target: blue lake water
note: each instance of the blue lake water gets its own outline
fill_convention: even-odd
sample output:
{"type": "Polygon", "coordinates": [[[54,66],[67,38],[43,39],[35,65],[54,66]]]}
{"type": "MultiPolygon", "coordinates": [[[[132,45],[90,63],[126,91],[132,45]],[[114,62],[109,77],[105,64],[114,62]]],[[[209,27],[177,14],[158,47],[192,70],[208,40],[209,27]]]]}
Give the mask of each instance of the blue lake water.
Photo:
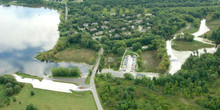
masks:
{"type": "Polygon", "coordinates": [[[59,38],[58,25],[60,21],[59,18],[60,17],[59,13],[55,10],[42,7],[43,8],[32,8],[20,6],[13,6],[5,7],[0,5],[0,74],[11,74],[17,72],[22,72],[27,73],[33,75],[41,76],[50,75],[51,71],[50,72],[51,67],[73,67],[78,66],[83,74],[86,75],[88,74],[88,70],[92,67],[86,64],[70,63],[66,63],[62,62],[58,63],[48,63],[39,61],[34,58],[38,52],[41,52],[49,50],[53,48],[59,38]]]}

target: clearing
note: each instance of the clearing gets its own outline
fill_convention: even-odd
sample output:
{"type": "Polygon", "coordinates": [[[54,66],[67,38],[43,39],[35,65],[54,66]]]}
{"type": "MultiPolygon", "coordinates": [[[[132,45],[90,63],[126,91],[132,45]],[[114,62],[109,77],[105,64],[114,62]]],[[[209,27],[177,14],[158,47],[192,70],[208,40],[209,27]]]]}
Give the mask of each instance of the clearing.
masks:
{"type": "Polygon", "coordinates": [[[56,54],[55,55],[53,60],[56,61],[74,62],[83,63],[81,62],[86,63],[92,65],[94,64],[96,57],[96,53],[98,53],[93,50],[84,48],[83,48],[77,44],[72,44],[72,45],[64,50],[59,52],[56,54]]]}
{"type": "Polygon", "coordinates": [[[143,61],[143,65],[144,69],[143,67],[144,70],[142,71],[149,72],[157,72],[157,68],[160,62],[161,61],[157,58],[157,54],[156,50],[150,50],[148,51],[143,51],[142,54],[143,61]]]}
{"type": "Polygon", "coordinates": [[[197,50],[203,48],[210,48],[215,46],[213,45],[207,44],[197,41],[195,41],[195,40],[191,42],[185,41],[180,41],[172,40],[172,48],[179,51],[192,51],[197,50]]]}
{"type": "MultiPolygon", "coordinates": [[[[0,110],[18,110],[25,109],[27,105],[31,103],[35,106],[38,107],[39,110],[97,110],[96,105],[91,92],[76,92],[70,93],[72,94],[66,93],[56,92],[38,89],[33,88],[31,85],[27,84],[26,84],[19,94],[15,95],[15,96],[17,100],[16,102],[11,101],[10,105],[9,106],[5,106],[0,110]],[[35,95],[33,96],[30,95],[31,90],[32,91],[34,91],[35,95]],[[20,105],[19,103],[20,101],[20,105]]],[[[0,99],[1,101],[2,94],[0,90],[0,99]]],[[[0,89],[2,86],[3,85],[0,85],[0,89]]]]}

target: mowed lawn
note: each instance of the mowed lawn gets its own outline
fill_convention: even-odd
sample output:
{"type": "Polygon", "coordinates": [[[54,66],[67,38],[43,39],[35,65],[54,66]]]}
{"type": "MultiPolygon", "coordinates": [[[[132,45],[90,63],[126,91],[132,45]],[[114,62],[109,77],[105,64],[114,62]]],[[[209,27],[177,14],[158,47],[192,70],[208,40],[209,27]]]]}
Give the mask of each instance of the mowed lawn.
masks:
{"type": "Polygon", "coordinates": [[[93,50],[84,48],[82,48],[78,45],[71,45],[71,46],[62,51],[59,52],[55,55],[55,59],[53,60],[58,61],[72,62],[85,63],[92,65],[94,64],[96,58],[96,54],[97,52],[93,50]]]}
{"type": "MultiPolygon", "coordinates": [[[[40,110],[97,110],[96,105],[91,92],[75,92],[71,94],[69,93],[65,93],[50,91],[38,89],[33,88],[31,85],[27,84],[25,86],[19,94],[15,95],[15,96],[17,99],[16,103],[11,100],[11,104],[9,106],[5,106],[2,108],[0,108],[0,110],[25,110],[26,106],[31,103],[35,106],[40,110]],[[34,96],[31,96],[30,93],[31,90],[33,90],[35,94],[34,96]],[[18,103],[21,102],[21,104],[18,103]]],[[[1,93],[0,95],[1,97],[1,93]]]]}
{"type": "Polygon", "coordinates": [[[197,50],[203,48],[210,48],[215,46],[213,45],[207,44],[197,41],[187,42],[189,41],[179,41],[173,40],[172,43],[172,48],[179,51],[192,51],[197,50]]]}
{"type": "Polygon", "coordinates": [[[157,54],[156,50],[149,50],[151,51],[146,51],[142,52],[143,63],[144,71],[147,72],[157,72],[157,68],[159,64],[160,60],[157,58],[157,54]]]}

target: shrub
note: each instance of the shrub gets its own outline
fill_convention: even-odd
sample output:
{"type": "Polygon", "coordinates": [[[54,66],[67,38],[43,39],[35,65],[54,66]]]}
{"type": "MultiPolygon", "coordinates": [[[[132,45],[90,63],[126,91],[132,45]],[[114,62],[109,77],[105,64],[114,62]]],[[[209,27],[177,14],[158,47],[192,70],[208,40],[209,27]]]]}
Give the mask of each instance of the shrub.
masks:
{"type": "Polygon", "coordinates": [[[26,110],[38,110],[38,108],[36,106],[35,108],[33,104],[29,104],[28,106],[27,104],[26,110]]]}
{"type": "Polygon", "coordinates": [[[52,73],[53,76],[57,76],[68,77],[79,77],[81,74],[81,72],[79,68],[78,67],[68,68],[64,68],[61,67],[57,68],[53,68],[51,69],[52,73]]]}
{"type": "Polygon", "coordinates": [[[13,94],[13,90],[10,86],[10,88],[6,88],[6,95],[8,96],[12,96],[13,94]]]}
{"type": "Polygon", "coordinates": [[[34,96],[35,94],[32,90],[31,92],[31,96],[34,96]]]}
{"type": "Polygon", "coordinates": [[[16,97],[13,97],[12,101],[13,99],[13,102],[15,102],[17,101],[16,97]]]}
{"type": "Polygon", "coordinates": [[[134,78],[134,76],[133,75],[129,73],[125,73],[124,76],[125,79],[128,80],[133,80],[134,78]]]}

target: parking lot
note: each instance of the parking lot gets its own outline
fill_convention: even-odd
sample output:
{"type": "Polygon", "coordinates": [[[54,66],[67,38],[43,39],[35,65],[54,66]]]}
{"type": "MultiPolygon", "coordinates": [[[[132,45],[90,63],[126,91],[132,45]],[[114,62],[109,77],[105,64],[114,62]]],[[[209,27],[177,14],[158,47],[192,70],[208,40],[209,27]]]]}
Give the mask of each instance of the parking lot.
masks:
{"type": "Polygon", "coordinates": [[[134,55],[135,56],[128,55],[124,57],[126,58],[125,59],[123,65],[123,72],[130,73],[131,73],[135,72],[136,60],[137,57],[134,55]]]}

